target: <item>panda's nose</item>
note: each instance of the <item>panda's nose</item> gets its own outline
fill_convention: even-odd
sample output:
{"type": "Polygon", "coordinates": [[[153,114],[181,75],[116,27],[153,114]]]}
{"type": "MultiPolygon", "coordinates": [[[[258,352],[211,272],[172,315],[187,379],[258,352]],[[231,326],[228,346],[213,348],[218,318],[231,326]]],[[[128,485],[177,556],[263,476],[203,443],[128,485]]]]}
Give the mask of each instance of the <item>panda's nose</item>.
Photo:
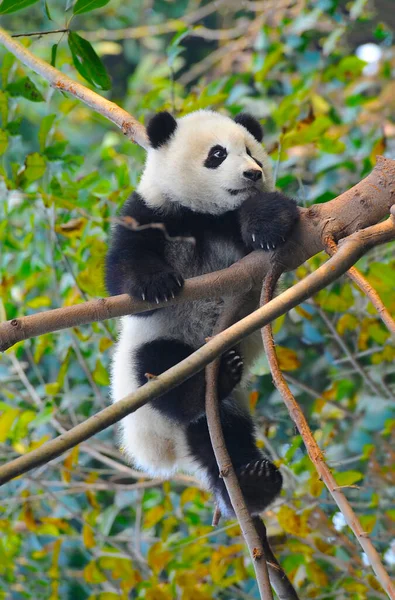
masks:
{"type": "Polygon", "coordinates": [[[243,175],[245,178],[255,182],[259,180],[262,176],[262,171],[257,169],[251,169],[243,172],[243,175]]]}

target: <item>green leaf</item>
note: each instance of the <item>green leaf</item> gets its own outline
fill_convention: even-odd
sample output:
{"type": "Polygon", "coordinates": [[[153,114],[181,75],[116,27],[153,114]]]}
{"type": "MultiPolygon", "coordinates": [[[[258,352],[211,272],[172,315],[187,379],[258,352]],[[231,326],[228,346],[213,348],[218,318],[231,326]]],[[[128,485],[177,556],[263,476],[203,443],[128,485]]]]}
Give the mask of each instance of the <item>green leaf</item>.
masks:
{"type": "Polygon", "coordinates": [[[51,21],[53,20],[50,13],[48,5],[47,0],[45,0],[44,5],[45,13],[48,19],[51,21]]]}
{"type": "Polygon", "coordinates": [[[3,127],[7,125],[8,119],[8,99],[6,93],[0,90],[0,114],[1,120],[3,127]]]}
{"type": "Polygon", "coordinates": [[[357,471],[346,471],[339,473],[335,473],[334,475],[336,482],[339,486],[347,486],[352,485],[363,478],[363,474],[357,471]]]}
{"type": "Polygon", "coordinates": [[[0,14],[7,14],[15,12],[34,4],[40,0],[4,0],[0,7],[0,14]]]}
{"type": "Polygon", "coordinates": [[[69,47],[72,54],[73,62],[79,73],[90,83],[104,90],[110,89],[111,85],[111,81],[103,64],[90,43],[74,32],[70,32],[68,39],[69,47]]]}
{"type": "Polygon", "coordinates": [[[44,98],[33,82],[27,77],[23,77],[9,84],[6,88],[10,95],[14,97],[19,96],[26,98],[33,102],[40,102],[44,101],[44,98]]]}
{"type": "Polygon", "coordinates": [[[73,9],[73,14],[79,14],[94,10],[95,9],[100,8],[108,4],[110,0],[77,0],[77,1],[73,9]]]}
{"type": "Polygon", "coordinates": [[[11,121],[7,124],[6,129],[11,136],[15,136],[20,134],[20,129],[22,118],[18,118],[12,121],[11,121]]]}
{"type": "Polygon", "coordinates": [[[92,374],[95,382],[100,385],[105,386],[109,385],[109,377],[107,369],[105,368],[100,360],[97,360],[95,369],[92,374]]]}
{"type": "Polygon", "coordinates": [[[55,114],[51,114],[46,116],[42,119],[38,134],[38,138],[40,147],[40,151],[43,152],[46,146],[47,138],[52,126],[56,116],[55,114]]]}
{"type": "Polygon", "coordinates": [[[33,153],[27,156],[25,164],[25,169],[23,173],[24,178],[31,182],[32,182],[42,177],[46,169],[46,163],[44,159],[39,153],[33,153]]]}
{"type": "Polygon", "coordinates": [[[5,88],[8,82],[8,76],[11,69],[15,61],[15,57],[14,55],[10,53],[6,53],[3,57],[1,67],[1,74],[2,84],[4,88],[5,88]]]}
{"type": "Polygon", "coordinates": [[[8,146],[8,136],[6,132],[7,131],[0,130],[0,157],[5,152],[8,146]]]}
{"type": "Polygon", "coordinates": [[[57,52],[58,48],[58,44],[53,44],[51,50],[51,60],[50,62],[51,66],[55,67],[56,63],[57,52]]]}
{"type": "Polygon", "coordinates": [[[170,67],[173,67],[175,59],[186,49],[179,45],[180,43],[190,32],[188,28],[177,33],[172,39],[167,49],[168,63],[170,67]]]}

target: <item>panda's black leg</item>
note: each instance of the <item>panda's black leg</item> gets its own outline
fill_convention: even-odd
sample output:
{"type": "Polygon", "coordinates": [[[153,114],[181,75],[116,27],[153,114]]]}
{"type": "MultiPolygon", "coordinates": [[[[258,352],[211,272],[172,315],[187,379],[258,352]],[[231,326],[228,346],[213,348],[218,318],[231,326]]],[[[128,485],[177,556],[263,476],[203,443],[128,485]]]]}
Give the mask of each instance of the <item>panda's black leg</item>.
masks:
{"type": "MultiPolygon", "coordinates": [[[[242,411],[231,400],[227,400],[220,406],[220,411],[222,428],[227,448],[238,478],[250,514],[257,514],[265,509],[276,497],[280,493],[282,485],[282,477],[280,472],[272,462],[264,457],[256,445],[253,422],[249,413],[242,411]]],[[[192,454],[207,473],[210,486],[221,510],[225,516],[233,516],[234,512],[223,480],[220,476],[210,440],[206,418],[202,417],[198,422],[190,424],[188,431],[188,440],[192,454]]]]}
{"type": "MultiPolygon", "coordinates": [[[[171,420],[188,424],[202,416],[205,410],[205,372],[201,371],[173,389],[165,393],[155,400],[151,401],[151,405],[171,420]]],[[[137,352],[135,357],[138,379],[141,386],[147,382],[147,375],[159,375],[182,360],[188,357],[194,350],[192,346],[176,340],[161,338],[142,345],[137,352]]],[[[225,353],[221,359],[218,381],[218,396],[221,401],[228,396],[241,379],[243,365],[241,357],[236,348],[225,353]]]]}

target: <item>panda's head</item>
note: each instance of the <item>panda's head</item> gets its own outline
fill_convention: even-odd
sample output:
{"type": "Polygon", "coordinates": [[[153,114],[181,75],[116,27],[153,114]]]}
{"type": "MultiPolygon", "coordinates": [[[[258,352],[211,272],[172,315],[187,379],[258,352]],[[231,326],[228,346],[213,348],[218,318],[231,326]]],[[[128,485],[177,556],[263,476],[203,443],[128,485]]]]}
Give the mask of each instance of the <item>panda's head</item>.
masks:
{"type": "Polygon", "coordinates": [[[246,114],[239,115],[235,120],[215,112],[201,109],[176,120],[167,112],[161,112],[154,116],[148,124],[147,131],[150,143],[144,172],[138,189],[149,205],[164,208],[171,203],[178,203],[195,211],[214,214],[220,214],[238,207],[247,198],[253,187],[259,187],[269,191],[273,190],[273,180],[268,157],[261,144],[262,138],[262,131],[258,121],[246,114]]]}

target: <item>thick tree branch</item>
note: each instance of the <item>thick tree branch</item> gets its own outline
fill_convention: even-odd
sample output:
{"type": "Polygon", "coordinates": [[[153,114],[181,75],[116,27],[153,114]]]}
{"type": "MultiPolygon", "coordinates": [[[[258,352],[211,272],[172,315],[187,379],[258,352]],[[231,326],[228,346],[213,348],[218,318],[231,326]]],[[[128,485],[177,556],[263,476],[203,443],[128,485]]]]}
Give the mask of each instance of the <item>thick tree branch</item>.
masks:
{"type": "MultiPolygon", "coordinates": [[[[314,437],[304,415],[290,389],[280,369],[274,343],[271,324],[262,329],[262,335],[266,356],[268,360],[274,384],[280,393],[291,417],[302,437],[310,458],[323,482],[334,499],[349,526],[366,554],[379,582],[391,600],[395,600],[395,588],[381,561],[380,557],[348,501],[337,484],[329,468],[325,462],[323,454],[314,437]]],[[[282,271],[274,267],[273,271],[267,276],[261,299],[261,305],[269,302],[273,295],[276,283],[281,272],[282,271]]],[[[391,218],[395,226],[395,219],[391,218]]]]}
{"type": "MultiPolygon", "coordinates": [[[[347,236],[358,230],[378,222],[388,214],[395,197],[395,160],[378,157],[377,163],[374,169],[366,178],[350,189],[333,200],[324,204],[314,205],[308,209],[300,209],[301,216],[298,225],[284,247],[275,254],[276,262],[281,264],[284,271],[292,270],[320,251],[324,249],[322,239],[330,235],[336,240],[347,236]]],[[[151,310],[152,305],[131,299],[126,294],[115,297],[100,299],[73,306],[53,310],[13,320],[0,324],[0,351],[4,351],[19,341],[54,331],[114,317],[151,310]]],[[[259,289],[262,281],[269,270],[273,255],[259,251],[252,253],[227,269],[197,277],[187,282],[183,291],[177,299],[168,301],[173,303],[205,298],[211,298],[242,294],[254,288],[259,289]]]]}
{"type": "Polygon", "coordinates": [[[144,126],[124,110],[115,104],[67,76],[38,57],[34,56],[30,51],[8,34],[5,30],[0,27],[0,42],[23,63],[45,79],[46,79],[53,88],[69,93],[82,101],[95,111],[107,118],[119,127],[126,136],[132,141],[138,144],[144,148],[148,148],[148,140],[144,126]]]}
{"type": "Polygon", "coordinates": [[[117,422],[149,401],[178,385],[199,371],[225,351],[258,329],[266,325],[340,277],[366,252],[373,246],[395,239],[395,229],[394,218],[391,217],[384,222],[355,233],[344,240],[339,246],[338,252],[314,272],[288,289],[265,305],[209,340],[206,345],[200,348],[186,359],[154,379],[149,381],[135,392],[101,411],[57,438],[48,442],[37,449],[10,462],[0,468],[0,485],[55,458],[76,445],[117,422]]]}

